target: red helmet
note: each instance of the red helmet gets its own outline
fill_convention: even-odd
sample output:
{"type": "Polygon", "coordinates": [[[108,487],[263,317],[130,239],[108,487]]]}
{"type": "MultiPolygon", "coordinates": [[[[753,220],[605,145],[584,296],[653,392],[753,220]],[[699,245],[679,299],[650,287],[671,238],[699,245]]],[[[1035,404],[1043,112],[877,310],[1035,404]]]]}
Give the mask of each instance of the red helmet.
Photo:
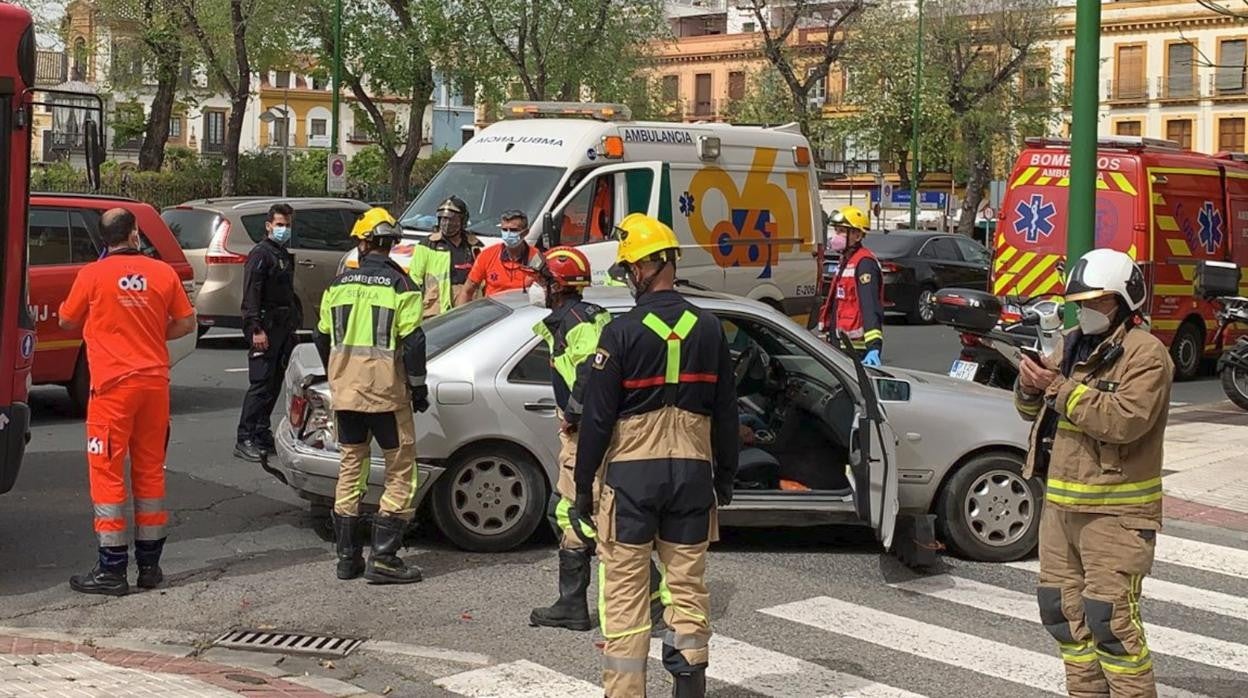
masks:
{"type": "Polygon", "coordinates": [[[589,260],[585,254],[578,249],[568,246],[559,246],[551,249],[545,253],[545,262],[555,287],[570,288],[574,289],[586,287],[591,284],[591,272],[589,260]]]}

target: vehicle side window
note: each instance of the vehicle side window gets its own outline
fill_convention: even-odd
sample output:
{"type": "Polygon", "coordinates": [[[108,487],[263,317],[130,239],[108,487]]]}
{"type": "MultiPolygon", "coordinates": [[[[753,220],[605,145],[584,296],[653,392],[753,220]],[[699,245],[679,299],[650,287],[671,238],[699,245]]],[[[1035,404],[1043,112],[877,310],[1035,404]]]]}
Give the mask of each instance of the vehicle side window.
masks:
{"type": "Polygon", "coordinates": [[[932,238],[925,244],[920,254],[920,256],[926,259],[933,259],[943,261],[961,261],[962,259],[956,245],[951,238],[946,237],[932,238]]]}
{"type": "Polygon", "coordinates": [[[549,349],[545,341],[540,341],[513,368],[508,377],[508,382],[546,385],[551,385],[551,377],[550,354],[549,349]]]}
{"type": "Polygon", "coordinates": [[[957,245],[966,261],[973,263],[986,265],[990,263],[990,256],[987,250],[982,245],[975,241],[968,238],[958,237],[956,240],[957,245]]]}
{"type": "Polygon", "coordinates": [[[78,264],[90,263],[99,259],[101,252],[106,248],[99,234],[99,215],[96,211],[76,210],[68,210],[70,231],[71,257],[71,263],[78,264]]]}
{"type": "Polygon", "coordinates": [[[613,195],[610,176],[605,176],[585,187],[563,208],[560,232],[560,243],[566,245],[578,245],[590,240],[601,240],[613,226],[610,218],[613,195]],[[604,232],[603,214],[606,215],[606,227],[604,232]]]}
{"type": "Polygon", "coordinates": [[[264,240],[268,233],[265,226],[267,214],[262,213],[244,216],[240,219],[249,237],[253,243],[258,243],[264,240]]]}
{"type": "Polygon", "coordinates": [[[40,208],[32,208],[29,213],[28,234],[28,252],[30,266],[40,266],[70,264],[72,257],[72,247],[68,216],[66,209],[40,208]]]}
{"type": "Polygon", "coordinates": [[[296,211],[292,227],[292,237],[291,246],[298,249],[332,251],[345,251],[354,246],[349,235],[350,228],[341,209],[311,209],[296,211]]]}

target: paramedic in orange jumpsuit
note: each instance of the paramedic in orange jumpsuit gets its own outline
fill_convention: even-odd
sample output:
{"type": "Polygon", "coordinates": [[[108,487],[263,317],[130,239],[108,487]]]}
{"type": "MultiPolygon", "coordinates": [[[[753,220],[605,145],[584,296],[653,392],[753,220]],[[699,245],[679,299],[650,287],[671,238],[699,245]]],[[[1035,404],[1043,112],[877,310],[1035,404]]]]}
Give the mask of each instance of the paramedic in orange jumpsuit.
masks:
{"type": "Polygon", "coordinates": [[[70,585],[77,592],[120,596],[127,593],[128,538],[126,517],[125,458],[130,455],[135,524],[135,554],[140,588],[155,588],[164,579],[159,564],[168,516],[164,506],[165,484],[164,467],[169,431],[169,356],[166,342],[196,330],[195,314],[177,273],[166,263],[146,256],[139,251],[140,238],[133,213],[118,207],[102,214],[100,229],[107,252],[103,258],[82,268],[59,312],[60,327],[67,329],[82,327],[91,382],[86,424],[90,488],[94,509],[94,526],[98,539],[98,563],[91,571],[70,578],[70,585]]]}

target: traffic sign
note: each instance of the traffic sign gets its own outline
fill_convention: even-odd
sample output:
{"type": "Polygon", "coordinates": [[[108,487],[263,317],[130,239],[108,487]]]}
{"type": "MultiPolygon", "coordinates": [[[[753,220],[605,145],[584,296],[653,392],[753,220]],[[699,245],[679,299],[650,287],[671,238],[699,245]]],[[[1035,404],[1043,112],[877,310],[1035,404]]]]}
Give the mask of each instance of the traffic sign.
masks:
{"type": "Polygon", "coordinates": [[[982,214],[985,220],[994,220],[996,217],[996,213],[990,205],[982,209],[982,214]]]}
{"type": "Polygon", "coordinates": [[[894,188],[892,183],[885,182],[882,186],[883,191],[881,197],[883,201],[892,201],[894,188]]]}
{"type": "Polygon", "coordinates": [[[347,159],[345,155],[339,154],[332,154],[328,156],[327,171],[327,192],[332,193],[345,193],[347,186],[347,159]]]}

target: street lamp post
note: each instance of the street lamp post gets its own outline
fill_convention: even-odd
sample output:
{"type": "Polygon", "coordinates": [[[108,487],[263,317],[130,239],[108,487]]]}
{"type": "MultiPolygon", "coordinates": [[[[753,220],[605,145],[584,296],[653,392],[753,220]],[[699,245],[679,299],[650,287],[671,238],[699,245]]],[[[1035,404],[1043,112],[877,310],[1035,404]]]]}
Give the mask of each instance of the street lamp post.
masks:
{"type": "MultiPolygon", "coordinates": [[[[1066,263],[1068,268],[1080,257],[1092,249],[1095,238],[1095,206],[1097,171],[1097,132],[1099,101],[1099,50],[1101,9],[1100,0],[1077,0],[1076,19],[1070,155],[1070,172],[1066,263]]],[[[1076,313],[1064,313],[1067,326],[1073,326],[1076,321],[1076,313]]]]}
{"type": "Polygon", "coordinates": [[[284,199],[287,195],[289,145],[290,135],[290,112],[288,102],[288,90],[282,107],[275,107],[271,108],[260,115],[261,121],[270,125],[270,129],[280,119],[284,130],[282,142],[283,151],[282,157],[281,195],[284,199]],[[280,117],[274,114],[280,113],[280,117]]]}
{"type": "Polygon", "coordinates": [[[924,43],[923,26],[923,0],[918,0],[917,5],[918,15],[916,45],[916,60],[913,98],[912,103],[912,129],[910,149],[912,155],[913,165],[910,172],[910,186],[909,225],[912,230],[917,228],[918,193],[918,175],[921,168],[921,155],[919,141],[920,108],[923,64],[923,47],[924,43]]]}
{"type": "Polygon", "coordinates": [[[333,49],[332,94],[331,135],[330,153],[336,155],[339,151],[339,123],[341,64],[341,48],[342,0],[335,0],[333,19],[333,49]]]}

